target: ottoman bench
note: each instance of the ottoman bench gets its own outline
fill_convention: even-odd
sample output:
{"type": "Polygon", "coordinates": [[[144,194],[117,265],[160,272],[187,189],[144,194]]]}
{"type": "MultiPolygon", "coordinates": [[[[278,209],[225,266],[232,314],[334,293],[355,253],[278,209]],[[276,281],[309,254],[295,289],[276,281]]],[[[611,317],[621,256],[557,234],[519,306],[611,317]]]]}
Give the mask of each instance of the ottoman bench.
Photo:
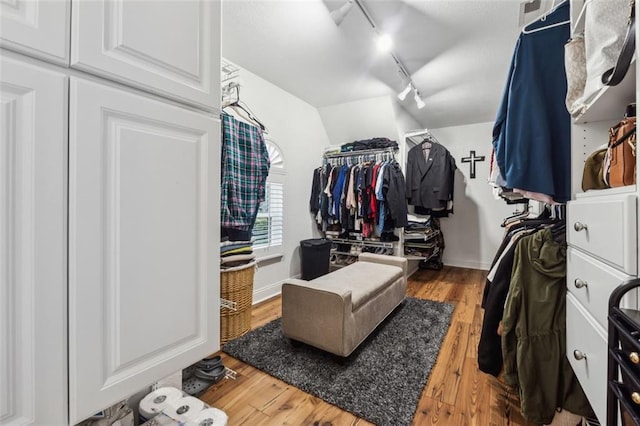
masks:
{"type": "Polygon", "coordinates": [[[284,335],[291,339],[305,343],[342,357],[348,357],[368,335],[401,303],[405,296],[407,283],[407,260],[399,257],[366,253],[361,253],[357,262],[310,281],[295,279],[285,280],[282,287],[282,330],[284,335]]]}

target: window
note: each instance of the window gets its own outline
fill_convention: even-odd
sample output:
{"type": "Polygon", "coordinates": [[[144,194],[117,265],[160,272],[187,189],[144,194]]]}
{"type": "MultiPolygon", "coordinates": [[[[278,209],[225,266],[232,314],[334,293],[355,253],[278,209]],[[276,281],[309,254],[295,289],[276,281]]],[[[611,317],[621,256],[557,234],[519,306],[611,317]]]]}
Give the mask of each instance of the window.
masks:
{"type": "Polygon", "coordinates": [[[270,248],[277,247],[279,252],[284,241],[284,162],[281,152],[275,143],[268,140],[265,141],[269,155],[271,165],[269,175],[267,179],[265,194],[265,200],[260,204],[256,220],[252,234],[255,241],[253,246],[256,250],[260,249],[264,254],[270,252],[270,248]]]}
{"type": "Polygon", "coordinates": [[[283,200],[283,193],[284,185],[281,183],[267,182],[265,200],[260,205],[253,230],[254,244],[255,249],[283,245],[283,215],[284,211],[283,200]]]}

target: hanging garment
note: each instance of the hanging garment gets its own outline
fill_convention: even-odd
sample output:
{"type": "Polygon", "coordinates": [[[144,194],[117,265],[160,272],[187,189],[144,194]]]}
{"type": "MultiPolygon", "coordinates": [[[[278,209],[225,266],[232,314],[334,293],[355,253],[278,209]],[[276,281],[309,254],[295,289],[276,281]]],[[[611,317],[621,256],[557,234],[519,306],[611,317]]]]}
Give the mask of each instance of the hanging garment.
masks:
{"type": "Polygon", "coordinates": [[[259,205],[265,198],[266,181],[270,165],[269,156],[262,132],[259,128],[240,121],[227,114],[222,114],[222,126],[223,134],[221,160],[221,227],[247,231],[251,231],[255,222],[259,205]]]}
{"type": "Polygon", "coordinates": [[[517,41],[501,103],[493,129],[493,143],[496,161],[508,187],[549,195],[557,202],[563,203],[571,199],[571,121],[565,105],[567,86],[564,65],[564,46],[570,35],[569,25],[551,25],[569,20],[569,4],[568,0],[547,16],[545,22],[537,21],[527,28],[550,27],[533,33],[522,33],[517,41]]]}
{"type": "Polygon", "coordinates": [[[478,364],[480,371],[498,377],[502,369],[503,364],[502,349],[502,339],[498,331],[499,325],[503,317],[504,307],[511,281],[515,250],[520,239],[535,231],[526,229],[526,231],[516,232],[513,236],[505,238],[506,244],[491,270],[495,272],[491,280],[487,279],[482,305],[485,310],[480,339],[478,345],[478,364]]]}
{"type": "Polygon", "coordinates": [[[321,203],[320,198],[322,182],[322,168],[318,168],[314,169],[312,181],[312,188],[311,192],[309,206],[310,204],[310,213],[317,214],[320,209],[321,203]]]}
{"type": "Polygon", "coordinates": [[[394,161],[384,168],[383,179],[383,185],[382,190],[384,198],[386,201],[386,210],[391,218],[395,227],[400,228],[408,225],[407,217],[408,211],[407,207],[405,187],[406,185],[403,173],[398,162],[394,161]]]}
{"type": "MultiPolygon", "coordinates": [[[[456,168],[455,161],[447,149],[442,145],[435,143],[429,148],[428,159],[424,157],[422,144],[415,146],[408,152],[407,159],[406,188],[406,194],[409,204],[426,209],[449,210],[448,202],[453,200],[454,178],[456,168]]],[[[426,214],[432,213],[427,210],[426,214]]]]}
{"type": "Polygon", "coordinates": [[[557,407],[585,417],[590,414],[590,406],[566,357],[566,246],[555,242],[551,229],[544,229],[521,239],[515,250],[511,285],[504,310],[502,340],[505,379],[507,383],[519,388],[522,414],[526,420],[539,424],[551,424],[557,407]]]}

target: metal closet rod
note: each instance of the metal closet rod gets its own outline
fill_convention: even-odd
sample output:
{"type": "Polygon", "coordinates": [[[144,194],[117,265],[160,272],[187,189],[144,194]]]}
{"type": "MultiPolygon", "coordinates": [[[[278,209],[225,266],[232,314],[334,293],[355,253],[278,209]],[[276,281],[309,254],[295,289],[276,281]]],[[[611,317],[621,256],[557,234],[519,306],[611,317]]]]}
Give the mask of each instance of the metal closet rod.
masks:
{"type": "Polygon", "coordinates": [[[389,147],[387,148],[378,148],[362,150],[358,150],[354,151],[337,153],[333,154],[325,154],[324,157],[328,159],[333,158],[352,157],[370,154],[387,153],[395,153],[399,148],[389,147]]]}

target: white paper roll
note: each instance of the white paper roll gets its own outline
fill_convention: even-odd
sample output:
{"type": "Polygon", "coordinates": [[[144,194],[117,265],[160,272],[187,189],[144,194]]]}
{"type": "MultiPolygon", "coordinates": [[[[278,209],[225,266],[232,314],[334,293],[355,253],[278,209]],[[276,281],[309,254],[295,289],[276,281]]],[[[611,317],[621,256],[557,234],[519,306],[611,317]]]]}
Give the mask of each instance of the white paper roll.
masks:
{"type": "Polygon", "coordinates": [[[172,401],[163,411],[164,414],[182,423],[194,424],[197,418],[204,407],[204,403],[200,400],[191,396],[172,401]]]}
{"type": "Polygon", "coordinates": [[[215,408],[207,408],[199,413],[199,416],[196,418],[196,422],[194,426],[227,426],[228,417],[225,412],[219,409],[215,408]]]}
{"type": "Polygon", "coordinates": [[[139,404],[139,412],[141,416],[148,420],[152,418],[166,408],[170,402],[179,400],[179,399],[183,398],[183,394],[181,390],[171,387],[162,387],[150,393],[141,400],[139,404]]]}

